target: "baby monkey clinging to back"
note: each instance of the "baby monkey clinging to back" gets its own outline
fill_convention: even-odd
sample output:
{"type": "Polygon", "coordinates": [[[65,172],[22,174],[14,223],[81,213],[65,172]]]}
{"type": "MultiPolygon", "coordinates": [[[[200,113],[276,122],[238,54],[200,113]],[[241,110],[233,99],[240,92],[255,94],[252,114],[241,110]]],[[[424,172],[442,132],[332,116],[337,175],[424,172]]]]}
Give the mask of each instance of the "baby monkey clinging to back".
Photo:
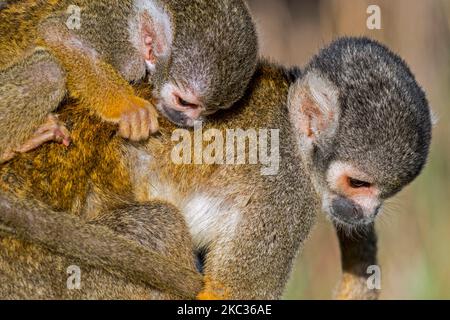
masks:
{"type": "Polygon", "coordinates": [[[97,115],[106,121],[118,123],[121,136],[136,141],[144,139],[158,128],[156,112],[150,103],[136,96],[129,82],[138,82],[148,77],[158,109],[171,121],[181,126],[190,126],[197,120],[222,108],[227,108],[240,98],[256,67],[257,51],[257,39],[253,22],[246,6],[242,0],[78,0],[38,1],[26,0],[7,6],[0,13],[0,125],[5,134],[0,135],[0,162],[10,160],[17,152],[26,152],[49,140],[68,140],[67,132],[53,116],[44,124],[45,120],[59,105],[67,91],[72,97],[85,101],[97,115]]]}

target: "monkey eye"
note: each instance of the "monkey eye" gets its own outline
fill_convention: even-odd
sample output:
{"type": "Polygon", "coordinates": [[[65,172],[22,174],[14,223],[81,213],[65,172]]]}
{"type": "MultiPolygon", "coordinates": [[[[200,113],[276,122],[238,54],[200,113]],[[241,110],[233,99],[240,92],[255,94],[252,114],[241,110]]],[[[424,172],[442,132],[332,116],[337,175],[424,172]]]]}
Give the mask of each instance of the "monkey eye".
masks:
{"type": "Polygon", "coordinates": [[[191,103],[185,100],[178,96],[177,97],[177,102],[180,106],[188,108],[196,109],[198,106],[198,105],[191,103]]]}
{"type": "Polygon", "coordinates": [[[355,189],[364,188],[369,188],[373,185],[371,183],[367,182],[352,178],[349,177],[348,180],[350,187],[355,189]]]}

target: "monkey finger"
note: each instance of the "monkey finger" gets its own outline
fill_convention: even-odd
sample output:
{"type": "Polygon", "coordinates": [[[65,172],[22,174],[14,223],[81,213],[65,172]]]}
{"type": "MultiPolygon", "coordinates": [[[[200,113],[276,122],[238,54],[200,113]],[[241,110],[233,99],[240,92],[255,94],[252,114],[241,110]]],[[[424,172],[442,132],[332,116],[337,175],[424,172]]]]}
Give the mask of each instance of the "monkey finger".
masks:
{"type": "Polygon", "coordinates": [[[14,151],[21,153],[25,153],[33,150],[40,146],[46,142],[53,141],[57,138],[56,137],[53,131],[48,131],[38,135],[37,135],[32,138],[26,142],[21,146],[14,151]]]}
{"type": "Polygon", "coordinates": [[[16,152],[12,151],[6,151],[1,155],[0,156],[0,164],[3,164],[9,161],[14,158],[17,154],[16,152]]]}
{"type": "Polygon", "coordinates": [[[62,144],[67,147],[69,147],[71,143],[71,139],[70,135],[66,134],[68,133],[68,130],[63,127],[59,127],[58,129],[54,130],[55,139],[54,140],[62,144]]]}
{"type": "Polygon", "coordinates": [[[65,146],[69,146],[71,142],[70,134],[69,130],[65,127],[63,123],[58,120],[58,115],[50,114],[47,119],[47,121],[36,130],[34,136],[39,136],[44,134],[47,132],[53,132],[55,136],[54,140],[64,144],[65,146]]]}
{"type": "Polygon", "coordinates": [[[140,126],[141,124],[140,130],[141,134],[140,136],[141,140],[146,139],[149,137],[150,127],[149,114],[149,110],[145,108],[142,108],[140,111],[140,120],[141,118],[140,126]]]}
{"type": "MultiPolygon", "coordinates": [[[[70,144],[71,140],[69,132],[64,126],[58,126],[54,128],[50,128],[50,129],[39,134],[40,135],[46,134],[46,132],[52,132],[54,137],[53,140],[59,143],[60,143],[64,144],[67,148],[70,144]]],[[[38,136],[37,134],[34,136],[38,136]]]]}
{"type": "Polygon", "coordinates": [[[149,119],[150,129],[150,133],[153,134],[159,131],[159,127],[158,114],[156,110],[157,109],[151,108],[149,111],[149,119]]]}
{"type": "Polygon", "coordinates": [[[129,139],[131,134],[131,131],[129,119],[128,115],[123,115],[119,123],[119,135],[124,138],[127,139],[129,139]]]}
{"type": "Polygon", "coordinates": [[[64,126],[60,126],[59,129],[60,133],[61,131],[62,142],[64,145],[68,147],[70,145],[71,141],[70,133],[68,129],[64,126]]]}
{"type": "Polygon", "coordinates": [[[49,122],[51,121],[47,122],[42,125],[35,131],[35,135],[39,135],[44,133],[45,132],[54,130],[58,129],[58,124],[55,122],[49,122]]]}
{"type": "Polygon", "coordinates": [[[140,141],[141,131],[140,116],[139,112],[134,112],[129,115],[130,122],[130,131],[131,129],[130,138],[128,138],[132,141],[140,141]]]}

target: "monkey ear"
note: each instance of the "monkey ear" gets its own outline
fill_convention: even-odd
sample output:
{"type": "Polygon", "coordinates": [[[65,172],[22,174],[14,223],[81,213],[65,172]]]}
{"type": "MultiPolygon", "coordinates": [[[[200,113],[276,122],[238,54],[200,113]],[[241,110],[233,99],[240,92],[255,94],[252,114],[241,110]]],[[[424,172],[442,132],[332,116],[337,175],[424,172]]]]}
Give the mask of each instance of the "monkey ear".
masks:
{"type": "Polygon", "coordinates": [[[312,146],[312,144],[322,145],[331,139],[337,130],[340,113],[337,88],[329,81],[314,71],[310,71],[291,86],[288,99],[288,105],[291,121],[297,131],[303,148],[312,146]]]}
{"type": "Polygon", "coordinates": [[[144,58],[150,70],[153,70],[158,60],[169,57],[171,50],[173,39],[173,34],[172,21],[169,13],[160,6],[156,4],[156,1],[142,0],[137,0],[135,4],[138,14],[138,24],[136,27],[135,23],[131,23],[130,28],[132,30],[140,30],[133,41],[136,46],[144,58]]]}

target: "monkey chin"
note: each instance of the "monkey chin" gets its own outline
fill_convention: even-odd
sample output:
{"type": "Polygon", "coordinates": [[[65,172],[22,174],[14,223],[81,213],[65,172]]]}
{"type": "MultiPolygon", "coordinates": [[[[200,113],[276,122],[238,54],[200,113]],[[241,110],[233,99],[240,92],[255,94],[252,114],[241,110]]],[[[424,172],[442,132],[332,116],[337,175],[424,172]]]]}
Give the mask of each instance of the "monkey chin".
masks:
{"type": "Polygon", "coordinates": [[[332,207],[329,207],[324,210],[328,219],[334,224],[337,229],[342,230],[349,235],[356,233],[360,233],[360,232],[364,233],[367,228],[374,222],[374,219],[366,217],[364,218],[353,218],[348,216],[341,213],[337,213],[332,207]]]}
{"type": "Polygon", "coordinates": [[[195,122],[198,121],[203,121],[200,118],[197,120],[192,119],[181,112],[173,109],[169,107],[162,103],[158,103],[156,106],[159,112],[168,120],[172,123],[179,127],[184,128],[190,128],[194,127],[195,122]]]}
{"type": "Polygon", "coordinates": [[[327,217],[337,228],[342,230],[349,234],[354,232],[358,233],[365,230],[370,225],[373,223],[380,210],[381,206],[379,206],[372,212],[345,198],[326,192],[324,192],[322,199],[322,210],[326,215],[327,217]]]}

